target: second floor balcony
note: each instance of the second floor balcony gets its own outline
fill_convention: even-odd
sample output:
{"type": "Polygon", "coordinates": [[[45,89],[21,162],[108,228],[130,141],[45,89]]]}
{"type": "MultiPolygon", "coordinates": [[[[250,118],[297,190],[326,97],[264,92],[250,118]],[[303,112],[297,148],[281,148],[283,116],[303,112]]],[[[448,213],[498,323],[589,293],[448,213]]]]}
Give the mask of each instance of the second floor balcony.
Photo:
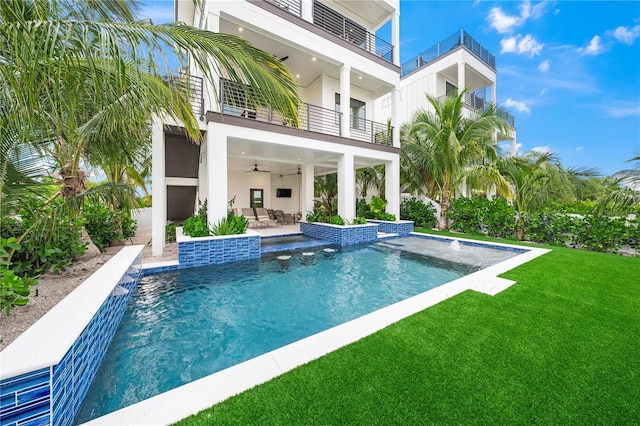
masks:
{"type": "MultiPolygon", "coordinates": [[[[221,78],[219,94],[221,111],[223,115],[228,115],[275,125],[295,128],[303,132],[312,132],[320,134],[343,137],[341,122],[345,119],[343,113],[337,111],[306,103],[301,104],[298,110],[300,124],[296,126],[268,107],[253,107],[248,104],[243,91],[238,84],[221,78]]],[[[350,139],[380,145],[393,146],[393,126],[366,119],[352,114],[350,118],[350,139]]]]}
{"type": "MultiPolygon", "coordinates": [[[[464,104],[469,110],[476,112],[483,111],[489,103],[486,95],[487,87],[473,92],[465,92],[464,104]]],[[[506,122],[511,128],[515,128],[515,119],[512,114],[502,108],[498,107],[496,110],[496,116],[506,122]]],[[[440,97],[437,99],[441,102],[448,96],[454,95],[454,92],[440,97]]]]}

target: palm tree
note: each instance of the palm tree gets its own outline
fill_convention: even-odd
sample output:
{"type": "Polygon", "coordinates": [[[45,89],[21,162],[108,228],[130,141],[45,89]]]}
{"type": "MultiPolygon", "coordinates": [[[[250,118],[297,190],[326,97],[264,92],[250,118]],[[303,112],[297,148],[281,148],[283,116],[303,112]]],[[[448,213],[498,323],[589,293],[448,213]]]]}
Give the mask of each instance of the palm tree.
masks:
{"type": "MultiPolygon", "coordinates": [[[[99,158],[106,163],[120,157],[130,162],[136,157],[132,147],[148,129],[153,114],[165,115],[183,124],[187,135],[196,142],[202,138],[190,102],[188,85],[172,83],[162,78],[167,61],[159,52],[170,50],[178,52],[182,65],[197,69],[211,82],[219,75],[243,84],[238,85],[250,104],[270,106],[295,125],[299,101],[296,82],[282,62],[239,37],[206,31],[179,23],[155,25],[150,20],[136,21],[137,2],[133,0],[14,0],[0,2],[0,123],[3,130],[0,139],[0,187],[3,198],[20,189],[16,183],[24,182],[26,177],[34,178],[33,169],[19,168],[26,163],[15,162],[10,154],[31,146],[37,153],[36,163],[44,159],[54,164],[55,172],[61,183],[60,195],[66,199],[102,193],[98,187],[86,192],[82,163],[88,158],[99,158]],[[6,179],[11,170],[13,179],[6,179]]],[[[40,175],[50,174],[50,170],[40,169],[40,175]]],[[[105,189],[113,189],[118,185],[110,185],[105,189]]]]}
{"type": "Polygon", "coordinates": [[[611,177],[617,189],[608,192],[600,200],[598,204],[598,212],[603,213],[607,208],[612,209],[627,210],[630,208],[640,206],[640,150],[637,155],[626,161],[633,164],[633,168],[625,169],[615,173],[611,177]]]}
{"type": "Polygon", "coordinates": [[[496,115],[497,110],[494,104],[489,104],[485,110],[479,111],[470,117],[464,112],[463,102],[465,91],[456,96],[448,96],[441,102],[436,98],[426,95],[434,112],[422,110],[417,112],[403,141],[401,154],[405,178],[410,188],[433,188],[428,194],[431,198],[439,198],[441,207],[439,229],[448,228],[448,210],[456,189],[466,179],[467,185],[472,188],[484,188],[494,184],[498,192],[504,195],[510,195],[510,187],[494,165],[498,155],[498,150],[494,135],[498,131],[507,134],[509,130],[507,124],[496,115]]]}

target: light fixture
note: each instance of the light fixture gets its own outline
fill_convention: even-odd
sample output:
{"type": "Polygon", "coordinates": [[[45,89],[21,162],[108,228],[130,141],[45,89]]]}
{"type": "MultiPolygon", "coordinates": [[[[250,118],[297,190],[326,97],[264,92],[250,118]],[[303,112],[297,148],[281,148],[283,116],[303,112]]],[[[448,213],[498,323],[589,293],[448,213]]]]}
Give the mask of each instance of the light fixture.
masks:
{"type": "Polygon", "coordinates": [[[246,155],[245,154],[244,150],[243,152],[241,152],[242,155],[246,155]]]}
{"type": "Polygon", "coordinates": [[[300,78],[300,75],[298,74],[296,74],[296,78],[300,78]]]}
{"type": "Polygon", "coordinates": [[[362,76],[357,77],[361,80],[362,78],[362,76]]]}
{"type": "Polygon", "coordinates": [[[299,175],[303,174],[301,173],[301,169],[300,166],[298,166],[297,173],[295,174],[299,175]]]}
{"type": "Polygon", "coordinates": [[[239,32],[243,32],[243,28],[241,27],[239,27],[238,30],[239,32]]]}
{"type": "Polygon", "coordinates": [[[312,61],[316,61],[318,59],[316,57],[312,57],[312,61]]]}

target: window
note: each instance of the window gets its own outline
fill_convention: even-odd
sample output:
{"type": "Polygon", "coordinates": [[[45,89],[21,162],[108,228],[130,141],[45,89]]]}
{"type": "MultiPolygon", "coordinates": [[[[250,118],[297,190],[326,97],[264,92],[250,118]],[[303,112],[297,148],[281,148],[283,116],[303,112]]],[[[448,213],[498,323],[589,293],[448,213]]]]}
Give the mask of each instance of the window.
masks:
{"type": "Polygon", "coordinates": [[[250,189],[250,207],[253,208],[262,208],[264,207],[263,202],[263,189],[250,189]]]}
{"type": "MultiPolygon", "coordinates": [[[[350,101],[350,118],[351,128],[366,131],[366,103],[362,101],[351,98],[350,101]]],[[[339,113],[340,111],[340,94],[335,92],[335,111],[339,113]]]]}
{"type": "Polygon", "coordinates": [[[456,96],[458,93],[458,87],[452,84],[447,81],[446,84],[446,92],[445,90],[446,96],[456,96]]]}

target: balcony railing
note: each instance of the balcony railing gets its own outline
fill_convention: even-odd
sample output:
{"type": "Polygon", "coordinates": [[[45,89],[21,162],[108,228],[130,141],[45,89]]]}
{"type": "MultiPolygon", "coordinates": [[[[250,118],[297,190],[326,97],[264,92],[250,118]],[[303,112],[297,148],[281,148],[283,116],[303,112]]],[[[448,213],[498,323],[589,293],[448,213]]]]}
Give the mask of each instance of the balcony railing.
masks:
{"type": "Polygon", "coordinates": [[[274,5],[291,14],[296,16],[301,17],[301,0],[263,0],[274,5]]]}
{"type": "Polygon", "coordinates": [[[460,31],[448,37],[416,56],[402,64],[401,69],[401,77],[410,73],[424,66],[460,46],[465,46],[481,60],[495,70],[495,56],[489,53],[481,44],[476,41],[467,33],[463,30],[460,31]]]}
{"type": "Polygon", "coordinates": [[[359,48],[380,57],[384,60],[391,63],[393,62],[393,45],[375,35],[368,32],[365,28],[341,15],[337,12],[317,1],[313,2],[313,23],[317,26],[328,32],[353,44],[359,48]]]}
{"type": "Polygon", "coordinates": [[[203,78],[189,74],[183,71],[180,71],[176,74],[169,74],[164,76],[163,79],[165,82],[181,91],[186,91],[189,95],[189,99],[195,115],[199,116],[202,121],[204,118],[204,108],[203,85],[203,78]]]}
{"type": "MultiPolygon", "coordinates": [[[[292,127],[291,123],[274,110],[265,106],[253,107],[247,102],[244,90],[237,83],[224,79],[220,79],[220,103],[223,114],[283,126],[292,127]]],[[[298,108],[299,122],[298,130],[307,131],[335,136],[342,136],[341,129],[341,122],[343,114],[334,110],[324,108],[314,105],[304,103],[298,108]]],[[[392,136],[393,127],[361,118],[351,116],[351,139],[383,145],[392,145],[392,136]]]]}
{"type": "MultiPolygon", "coordinates": [[[[479,112],[484,110],[489,103],[486,99],[486,87],[477,91],[471,93],[467,92],[465,94],[464,104],[474,112],[479,112]]],[[[514,116],[502,108],[498,107],[496,110],[496,116],[504,121],[511,127],[515,127],[515,121],[514,116]]],[[[458,94],[454,92],[452,93],[438,97],[438,101],[442,103],[446,97],[458,94]]]]}

